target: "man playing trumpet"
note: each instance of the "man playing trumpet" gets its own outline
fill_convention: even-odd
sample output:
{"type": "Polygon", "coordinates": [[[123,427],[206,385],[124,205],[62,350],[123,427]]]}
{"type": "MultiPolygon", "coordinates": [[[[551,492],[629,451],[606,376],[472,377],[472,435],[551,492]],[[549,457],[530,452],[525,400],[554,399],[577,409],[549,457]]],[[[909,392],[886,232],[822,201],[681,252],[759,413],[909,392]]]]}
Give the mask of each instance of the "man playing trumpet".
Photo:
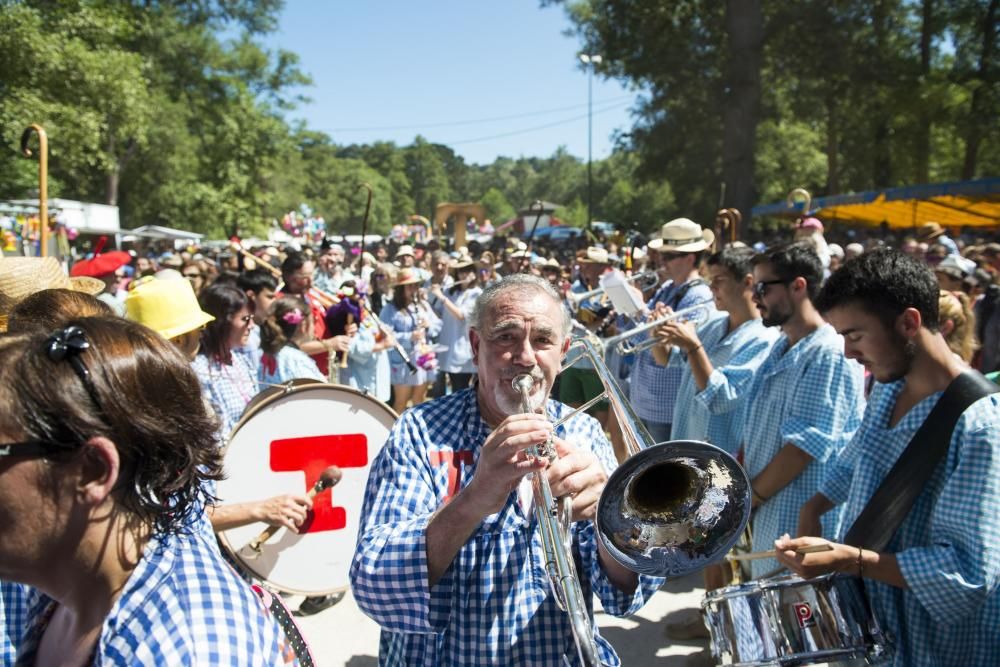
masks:
{"type": "MultiPolygon", "coordinates": [[[[606,612],[620,617],[636,612],[658,588],[661,579],[637,575],[616,563],[598,543],[594,524],[597,502],[615,460],[603,431],[593,418],[580,413],[555,429],[551,423],[571,410],[547,397],[569,343],[569,322],[559,296],[543,278],[516,273],[486,287],[469,317],[470,339],[478,374],[474,386],[405,411],[373,464],[365,496],[357,549],[351,571],[352,588],[360,608],[383,627],[379,662],[386,665],[505,664],[557,665],[578,664],[569,617],[558,607],[546,576],[538,524],[533,518],[529,472],[546,476],[554,496],[570,496],[572,520],[569,533],[589,622],[593,626],[592,594],[597,594],[606,612]],[[526,373],[536,382],[525,400],[533,412],[525,415],[511,380],[526,373]],[[557,459],[529,459],[524,449],[552,441],[557,459]]],[[[621,664],[612,647],[594,629],[600,661],[608,666],[621,664]]]]}

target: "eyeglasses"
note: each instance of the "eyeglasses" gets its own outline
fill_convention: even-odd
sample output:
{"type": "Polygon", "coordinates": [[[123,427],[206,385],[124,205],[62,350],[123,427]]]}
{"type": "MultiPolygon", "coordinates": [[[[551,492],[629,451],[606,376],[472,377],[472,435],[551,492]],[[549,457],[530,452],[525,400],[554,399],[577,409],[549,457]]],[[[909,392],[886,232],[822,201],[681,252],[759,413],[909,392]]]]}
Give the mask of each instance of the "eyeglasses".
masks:
{"type": "Polygon", "coordinates": [[[679,253],[661,252],[660,255],[661,259],[666,262],[672,261],[683,256],[685,253],[679,253]]]}
{"type": "Polygon", "coordinates": [[[32,440],[16,443],[10,443],[0,446],[0,458],[11,456],[44,456],[53,452],[68,449],[64,446],[61,446],[54,443],[38,440],[32,440]]]}
{"type": "Polygon", "coordinates": [[[762,299],[766,294],[770,285],[785,284],[792,282],[792,279],[774,279],[776,280],[758,281],[753,288],[753,292],[756,297],[762,299]]]}
{"type": "Polygon", "coordinates": [[[200,278],[202,274],[198,273],[187,273],[183,274],[185,278],[200,278]]]}

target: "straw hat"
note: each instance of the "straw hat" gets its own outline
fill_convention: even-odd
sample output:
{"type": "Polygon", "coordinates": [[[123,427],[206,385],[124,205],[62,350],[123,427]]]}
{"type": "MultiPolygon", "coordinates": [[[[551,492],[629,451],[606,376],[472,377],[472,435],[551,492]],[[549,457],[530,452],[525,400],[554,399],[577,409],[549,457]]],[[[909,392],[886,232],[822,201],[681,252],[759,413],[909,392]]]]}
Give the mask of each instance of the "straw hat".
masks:
{"type": "Polygon", "coordinates": [[[415,269],[406,267],[399,270],[394,281],[394,287],[412,284],[423,283],[424,280],[415,269]]]}
{"type": "Polygon", "coordinates": [[[452,259],[449,264],[449,269],[453,271],[471,266],[475,263],[468,251],[464,247],[465,252],[460,252],[458,256],[452,259]]]}
{"type": "Polygon", "coordinates": [[[163,279],[152,278],[139,283],[129,293],[125,301],[127,317],[154,330],[165,338],[170,339],[195,330],[214,320],[213,316],[201,310],[189,280],[163,279]]]}
{"type": "Polygon", "coordinates": [[[576,261],[579,263],[590,264],[609,264],[610,262],[609,254],[607,250],[600,247],[592,246],[581,252],[578,256],[576,261]]]}
{"type": "Polygon", "coordinates": [[[103,292],[105,288],[104,282],[97,278],[83,276],[70,278],[64,273],[60,264],[54,257],[7,257],[0,260],[0,312],[5,313],[27,296],[46,289],[68,289],[96,296],[103,292]]]}
{"type": "Polygon", "coordinates": [[[920,241],[929,241],[942,235],[945,233],[945,229],[937,222],[928,222],[928,223],[921,225],[917,234],[917,239],[920,241]]]}
{"type": "Polygon", "coordinates": [[[394,259],[398,260],[399,259],[404,256],[409,256],[414,257],[415,255],[413,246],[409,245],[401,245],[398,249],[395,255],[394,259]]]}
{"type": "Polygon", "coordinates": [[[691,253],[703,251],[711,246],[715,239],[714,233],[709,229],[704,229],[698,224],[686,218],[678,218],[665,223],[661,228],[660,236],[649,241],[648,247],[656,250],[680,253],[691,253]]]}

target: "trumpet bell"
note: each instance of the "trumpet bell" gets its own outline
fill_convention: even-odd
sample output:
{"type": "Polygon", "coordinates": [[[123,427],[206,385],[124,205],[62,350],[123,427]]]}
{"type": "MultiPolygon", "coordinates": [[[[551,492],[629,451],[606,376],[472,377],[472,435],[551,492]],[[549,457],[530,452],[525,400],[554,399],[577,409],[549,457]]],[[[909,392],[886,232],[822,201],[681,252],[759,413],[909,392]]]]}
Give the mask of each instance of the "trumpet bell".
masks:
{"type": "Polygon", "coordinates": [[[670,577],[681,576],[698,570],[724,557],[739,538],[749,518],[751,503],[750,481],[742,466],[728,453],[710,444],[696,441],[669,441],[645,448],[622,463],[610,477],[600,498],[597,516],[598,537],[612,556],[625,567],[638,573],[670,577]]]}

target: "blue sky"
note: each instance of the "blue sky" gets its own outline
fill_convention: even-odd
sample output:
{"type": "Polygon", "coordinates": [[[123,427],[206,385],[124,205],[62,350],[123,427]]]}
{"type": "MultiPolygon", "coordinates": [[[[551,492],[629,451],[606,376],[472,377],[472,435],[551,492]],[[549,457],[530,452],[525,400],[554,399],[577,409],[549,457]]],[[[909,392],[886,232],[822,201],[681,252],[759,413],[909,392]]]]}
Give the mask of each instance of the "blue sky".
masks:
{"type": "MultiPolygon", "coordinates": [[[[381,140],[408,145],[418,133],[435,143],[449,145],[469,163],[488,164],[498,156],[550,156],[560,145],[584,160],[587,155],[587,74],[577,57],[581,49],[577,37],[564,34],[571,26],[562,6],[541,8],[536,0],[432,0],[421,2],[398,0],[286,0],[278,32],[268,37],[267,45],[293,51],[301,57],[300,67],[312,77],[314,85],[302,91],[313,100],[288,116],[305,120],[310,128],[328,133],[337,144],[366,143],[381,140]]],[[[617,82],[593,78],[593,158],[600,159],[611,153],[613,132],[628,131],[632,124],[629,111],[637,95],[617,82]]]]}

